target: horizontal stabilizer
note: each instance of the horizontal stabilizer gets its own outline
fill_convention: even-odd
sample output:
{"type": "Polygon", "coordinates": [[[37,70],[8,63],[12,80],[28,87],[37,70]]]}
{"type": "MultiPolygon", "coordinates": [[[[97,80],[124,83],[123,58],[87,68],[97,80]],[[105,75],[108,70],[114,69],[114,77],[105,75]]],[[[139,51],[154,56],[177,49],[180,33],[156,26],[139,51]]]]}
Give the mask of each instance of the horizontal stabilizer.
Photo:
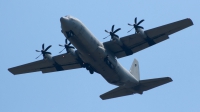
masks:
{"type": "Polygon", "coordinates": [[[163,78],[149,79],[145,80],[141,80],[140,82],[140,86],[139,87],[140,91],[146,91],[153,88],[160,86],[167,83],[171,82],[173,80],[169,77],[165,77],[163,78]]]}
{"type": "Polygon", "coordinates": [[[121,86],[119,87],[118,87],[108,92],[101,95],[100,96],[101,99],[104,100],[108,99],[113,98],[124,96],[134,94],[135,93],[134,90],[128,89],[129,88],[125,88],[121,86]]]}
{"type": "Polygon", "coordinates": [[[104,100],[118,97],[125,96],[137,93],[142,94],[143,92],[151,89],[162,85],[168,83],[172,81],[173,80],[169,77],[165,77],[163,78],[149,79],[145,80],[141,80],[139,85],[136,86],[132,88],[126,88],[122,86],[116,88],[108,92],[101,95],[100,96],[101,99],[104,100]]]}

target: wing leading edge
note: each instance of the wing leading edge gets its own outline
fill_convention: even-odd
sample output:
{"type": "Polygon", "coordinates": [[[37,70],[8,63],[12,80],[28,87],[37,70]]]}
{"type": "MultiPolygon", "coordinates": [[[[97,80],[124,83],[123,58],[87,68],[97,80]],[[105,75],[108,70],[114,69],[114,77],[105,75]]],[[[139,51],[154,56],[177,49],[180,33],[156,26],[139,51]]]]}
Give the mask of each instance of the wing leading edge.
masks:
{"type": "MultiPolygon", "coordinates": [[[[142,50],[160,42],[161,42],[169,38],[168,35],[170,35],[181,30],[186,28],[192,25],[194,25],[193,24],[192,20],[187,18],[179,21],[168,24],[158,27],[148,30],[144,31],[144,32],[152,42],[151,43],[146,39],[143,38],[141,34],[137,33],[138,34],[134,34],[120,38],[121,42],[128,48],[132,51],[132,54],[142,50]]],[[[117,58],[121,58],[127,56],[128,56],[126,52],[114,41],[110,41],[103,43],[106,48],[107,49],[113,53],[114,53],[117,58]]]]}
{"type": "Polygon", "coordinates": [[[22,65],[7,69],[14,75],[21,74],[35,72],[41,71],[42,73],[46,73],[58,71],[67,70],[72,69],[81,68],[81,66],[77,60],[69,53],[67,54],[63,54],[53,57],[54,61],[55,59],[56,64],[52,64],[50,61],[45,59],[46,60],[41,60],[37,61],[22,65]]]}

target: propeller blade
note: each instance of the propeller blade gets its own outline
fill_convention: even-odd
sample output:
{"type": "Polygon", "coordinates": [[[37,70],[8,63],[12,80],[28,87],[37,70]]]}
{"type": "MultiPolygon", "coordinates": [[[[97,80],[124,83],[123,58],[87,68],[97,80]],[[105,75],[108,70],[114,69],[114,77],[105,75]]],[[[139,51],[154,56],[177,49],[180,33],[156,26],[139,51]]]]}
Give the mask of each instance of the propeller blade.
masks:
{"type": "Polygon", "coordinates": [[[142,26],[137,26],[137,28],[145,29],[142,27],[142,26]]]}
{"type": "Polygon", "coordinates": [[[52,54],[49,52],[45,52],[45,54],[52,54]]]}
{"type": "Polygon", "coordinates": [[[114,24],[111,29],[111,32],[115,31],[114,30],[114,24]]]}
{"type": "Polygon", "coordinates": [[[114,26],[116,25],[112,25],[111,30],[109,33],[106,29],[105,32],[106,32],[110,34],[111,35],[106,36],[108,37],[102,38],[105,39],[110,36],[111,36],[112,40],[113,38],[113,36],[117,36],[118,38],[118,35],[114,34],[120,30],[122,29],[120,28],[119,28],[114,31],[114,26]]]}
{"type": "Polygon", "coordinates": [[[137,18],[136,16],[134,23],[135,21],[135,25],[137,22],[137,18]]]}
{"type": "Polygon", "coordinates": [[[114,34],[113,35],[113,36],[118,37],[120,37],[118,35],[114,34]]]}
{"type": "Polygon", "coordinates": [[[71,45],[71,41],[68,45],[68,46],[71,45]]]}
{"type": "Polygon", "coordinates": [[[59,46],[64,47],[63,45],[59,44],[59,46]]]}
{"type": "Polygon", "coordinates": [[[106,29],[105,32],[109,33],[111,32],[108,32],[106,29]]]}
{"type": "Polygon", "coordinates": [[[50,44],[44,51],[46,52],[51,46],[50,44]]]}
{"type": "Polygon", "coordinates": [[[103,38],[104,39],[105,39],[110,36],[109,34],[107,37],[103,38]]]}
{"type": "Polygon", "coordinates": [[[127,32],[128,34],[133,28],[127,32]]]}
{"type": "Polygon", "coordinates": [[[40,52],[42,51],[36,50],[36,52],[40,52]]]}
{"type": "Polygon", "coordinates": [[[133,25],[128,23],[129,26],[133,26],[133,25]]]}
{"type": "Polygon", "coordinates": [[[140,21],[137,25],[140,25],[144,20],[144,19],[140,21]]]}
{"type": "Polygon", "coordinates": [[[36,59],[40,57],[42,54],[42,53],[37,57],[36,58],[36,59]]]}
{"type": "Polygon", "coordinates": [[[42,45],[42,50],[44,50],[44,42],[42,45]]]}
{"type": "Polygon", "coordinates": [[[122,29],[120,28],[119,28],[112,33],[115,33],[117,32],[122,29]]]}
{"type": "Polygon", "coordinates": [[[65,48],[59,52],[60,54],[65,48]]]}

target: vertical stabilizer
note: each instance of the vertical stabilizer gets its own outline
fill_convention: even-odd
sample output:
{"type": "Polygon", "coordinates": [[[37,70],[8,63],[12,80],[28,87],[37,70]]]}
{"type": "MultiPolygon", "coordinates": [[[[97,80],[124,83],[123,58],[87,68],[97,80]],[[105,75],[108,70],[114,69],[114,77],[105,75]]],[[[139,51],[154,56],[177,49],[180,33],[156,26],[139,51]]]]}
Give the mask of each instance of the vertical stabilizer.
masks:
{"type": "Polygon", "coordinates": [[[139,82],[140,78],[139,67],[139,63],[138,62],[135,58],[130,69],[130,72],[139,82]]]}

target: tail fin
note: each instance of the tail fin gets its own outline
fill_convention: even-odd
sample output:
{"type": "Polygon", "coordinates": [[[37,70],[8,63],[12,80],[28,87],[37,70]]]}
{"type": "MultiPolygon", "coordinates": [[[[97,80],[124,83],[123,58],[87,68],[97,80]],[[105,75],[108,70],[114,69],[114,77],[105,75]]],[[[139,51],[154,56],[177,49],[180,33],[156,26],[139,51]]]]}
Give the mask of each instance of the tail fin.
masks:
{"type": "Polygon", "coordinates": [[[135,58],[130,69],[130,72],[139,82],[140,78],[139,67],[139,63],[135,58]]]}

